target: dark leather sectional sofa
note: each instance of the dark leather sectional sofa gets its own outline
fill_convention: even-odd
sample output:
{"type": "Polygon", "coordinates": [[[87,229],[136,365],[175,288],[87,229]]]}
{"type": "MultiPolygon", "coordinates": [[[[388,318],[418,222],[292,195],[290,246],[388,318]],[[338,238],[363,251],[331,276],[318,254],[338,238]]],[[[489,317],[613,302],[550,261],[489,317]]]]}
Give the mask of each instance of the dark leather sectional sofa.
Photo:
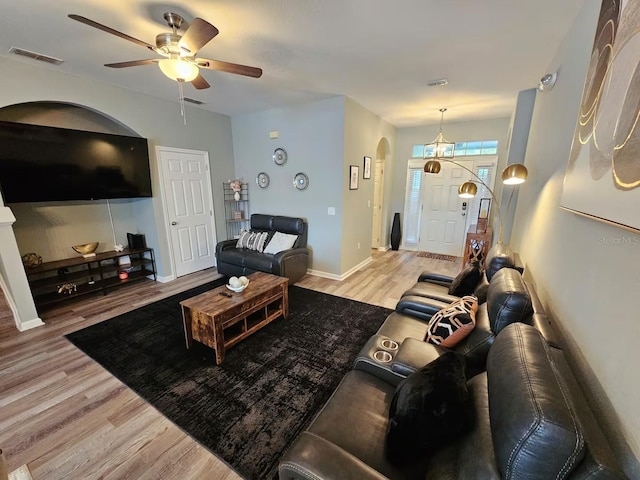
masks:
{"type": "Polygon", "coordinates": [[[289,278],[289,284],[293,284],[306,274],[309,261],[309,251],[307,247],[307,235],[308,225],[302,218],[259,214],[252,214],[250,221],[251,231],[273,233],[278,232],[297,235],[298,237],[292,248],[275,254],[269,254],[243,248],[236,248],[237,240],[227,240],[219,242],[216,247],[217,268],[219,273],[228,276],[236,276],[247,275],[254,272],[259,271],[289,278]]]}
{"type": "MultiPolygon", "coordinates": [[[[319,479],[561,479],[612,479],[625,478],[566,360],[557,338],[533,291],[517,270],[507,268],[491,271],[486,303],[480,306],[476,316],[477,325],[473,332],[454,348],[467,358],[467,387],[471,396],[476,421],[470,431],[421,461],[399,466],[390,463],[385,455],[385,441],[388,425],[389,407],[398,383],[418,368],[438,358],[444,350],[423,341],[427,326],[425,320],[397,311],[390,314],[375,336],[367,342],[354,364],[316,419],[297,439],[281,460],[279,470],[280,480],[319,479]],[[385,356],[377,357],[377,352],[386,352],[385,356]]],[[[447,304],[424,296],[425,309],[447,304]]]]}

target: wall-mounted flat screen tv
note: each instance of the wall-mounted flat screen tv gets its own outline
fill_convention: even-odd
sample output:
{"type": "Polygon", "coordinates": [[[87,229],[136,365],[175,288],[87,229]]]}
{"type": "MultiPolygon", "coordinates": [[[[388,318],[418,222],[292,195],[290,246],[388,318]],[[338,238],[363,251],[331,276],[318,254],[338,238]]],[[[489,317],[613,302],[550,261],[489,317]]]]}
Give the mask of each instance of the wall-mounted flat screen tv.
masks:
{"type": "Polygon", "coordinates": [[[152,196],[147,139],[143,138],[0,121],[0,189],[5,203],[39,202],[147,197],[152,196]]]}

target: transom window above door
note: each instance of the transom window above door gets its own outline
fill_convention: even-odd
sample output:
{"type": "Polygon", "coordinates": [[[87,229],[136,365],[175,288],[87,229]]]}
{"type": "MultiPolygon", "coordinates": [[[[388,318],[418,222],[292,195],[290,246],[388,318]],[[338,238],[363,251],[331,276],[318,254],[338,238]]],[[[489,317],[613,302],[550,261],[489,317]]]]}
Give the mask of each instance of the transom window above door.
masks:
{"type": "MultiPolygon", "coordinates": [[[[488,155],[496,155],[498,148],[498,140],[481,140],[477,141],[455,142],[454,157],[463,156],[488,155]]],[[[415,144],[412,148],[412,158],[423,158],[424,148],[424,144],[415,144]]]]}

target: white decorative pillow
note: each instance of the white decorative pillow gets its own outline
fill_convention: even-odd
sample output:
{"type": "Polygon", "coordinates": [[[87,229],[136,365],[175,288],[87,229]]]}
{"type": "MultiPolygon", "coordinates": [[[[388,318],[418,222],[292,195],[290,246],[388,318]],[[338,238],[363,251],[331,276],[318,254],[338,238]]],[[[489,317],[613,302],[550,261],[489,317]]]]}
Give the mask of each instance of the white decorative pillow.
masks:
{"type": "Polygon", "coordinates": [[[267,246],[264,250],[264,253],[276,254],[278,252],[292,248],[296,241],[298,237],[298,235],[286,234],[279,232],[275,232],[275,233],[271,240],[267,246]]]}

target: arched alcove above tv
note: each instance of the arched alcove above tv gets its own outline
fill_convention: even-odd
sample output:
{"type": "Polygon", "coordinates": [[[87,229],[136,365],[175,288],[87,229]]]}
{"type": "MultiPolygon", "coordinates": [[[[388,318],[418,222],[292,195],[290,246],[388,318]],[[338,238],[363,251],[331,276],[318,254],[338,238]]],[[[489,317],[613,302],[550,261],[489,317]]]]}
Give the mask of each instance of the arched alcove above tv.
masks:
{"type": "Polygon", "coordinates": [[[72,129],[111,134],[134,136],[140,136],[137,132],[115,119],[103,113],[85,106],[65,102],[47,101],[35,101],[10,105],[0,108],[0,120],[38,125],[72,129]]]}
{"type": "MultiPolygon", "coordinates": [[[[136,205],[142,202],[150,202],[151,198],[118,198],[114,196],[103,197],[99,200],[40,201],[28,203],[7,203],[16,218],[13,229],[20,253],[36,252],[45,261],[57,260],[77,255],[70,247],[74,245],[99,241],[98,252],[112,250],[115,244],[126,244],[126,232],[137,232],[137,218],[136,205]],[[112,198],[111,202],[103,198],[112,198]]],[[[121,122],[95,109],[72,103],[52,101],[34,101],[14,104],[0,108],[0,121],[13,122],[48,127],[54,127],[103,134],[143,138],[138,133],[121,122]]],[[[25,184],[29,186],[29,180],[25,179],[25,184]]],[[[35,181],[32,188],[37,188],[35,181]]]]}

